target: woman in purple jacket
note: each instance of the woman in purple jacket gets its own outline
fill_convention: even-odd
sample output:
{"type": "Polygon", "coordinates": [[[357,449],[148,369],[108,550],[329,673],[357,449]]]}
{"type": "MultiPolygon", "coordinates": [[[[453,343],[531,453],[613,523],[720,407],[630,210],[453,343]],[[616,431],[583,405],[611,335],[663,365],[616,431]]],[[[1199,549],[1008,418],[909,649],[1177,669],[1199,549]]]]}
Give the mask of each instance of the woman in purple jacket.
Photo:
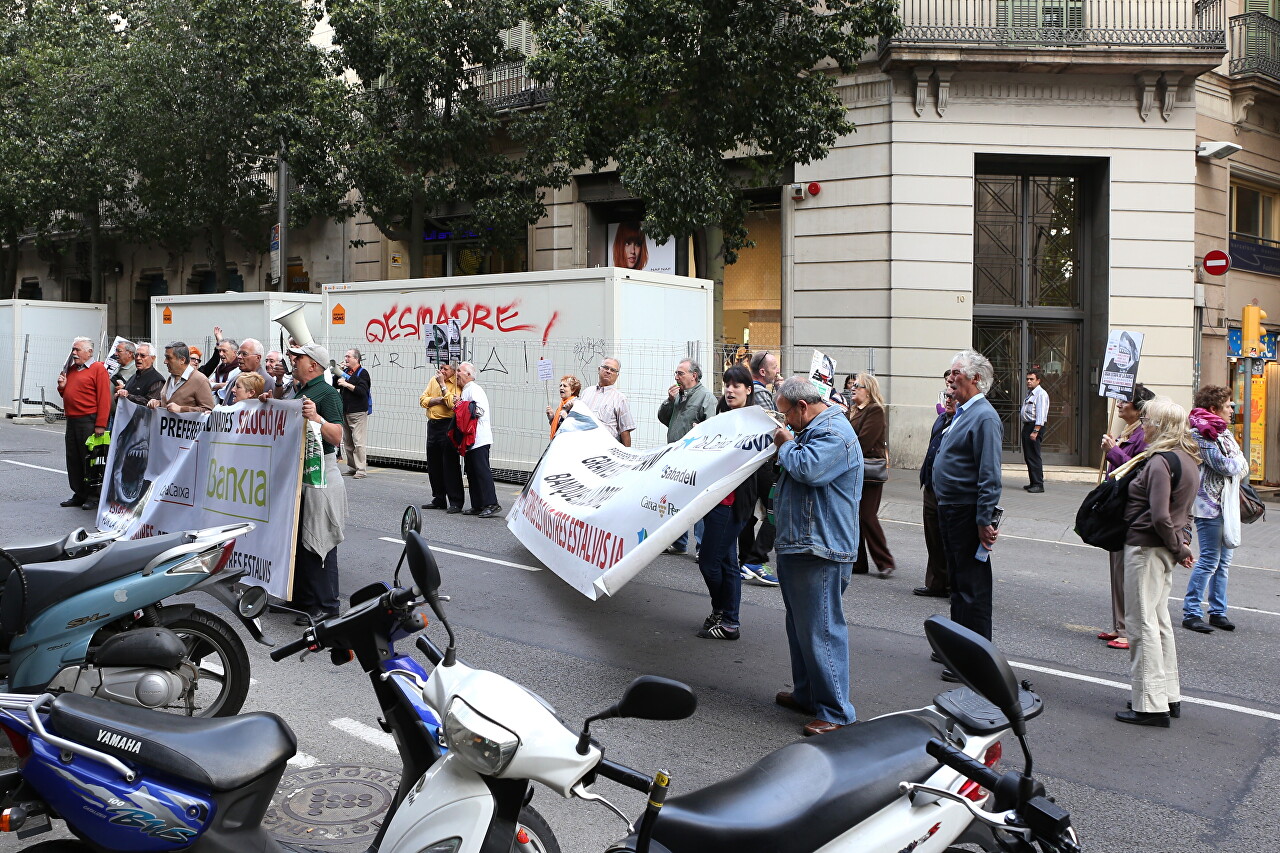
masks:
{"type": "MultiPolygon", "coordinates": [[[[1121,400],[1117,406],[1117,413],[1125,425],[1118,437],[1105,434],[1100,442],[1105,455],[1107,476],[1147,448],[1142,413],[1143,405],[1155,395],[1139,383],[1135,385],[1132,402],[1121,400]]],[[[1124,556],[1122,551],[1109,552],[1113,631],[1098,633],[1098,639],[1106,640],[1109,647],[1117,649],[1129,649],[1129,644],[1125,621],[1124,580],[1124,556]]]]}

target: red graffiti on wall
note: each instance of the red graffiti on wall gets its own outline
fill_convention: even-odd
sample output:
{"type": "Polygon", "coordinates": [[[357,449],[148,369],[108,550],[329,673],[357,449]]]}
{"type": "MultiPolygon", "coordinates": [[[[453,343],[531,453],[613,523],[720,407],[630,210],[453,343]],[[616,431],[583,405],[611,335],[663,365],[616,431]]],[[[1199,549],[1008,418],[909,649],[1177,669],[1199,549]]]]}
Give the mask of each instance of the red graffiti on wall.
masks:
{"type": "MultiPolygon", "coordinates": [[[[459,301],[450,306],[443,302],[434,310],[428,306],[400,306],[394,303],[390,309],[368,321],[365,330],[366,340],[372,343],[411,338],[420,339],[423,324],[442,324],[452,319],[457,320],[463,333],[475,334],[479,330],[509,333],[536,330],[538,325],[530,323],[520,323],[519,299],[496,307],[482,302],[459,301]]],[[[553,314],[552,320],[547,324],[548,331],[557,314],[553,314]]]]}

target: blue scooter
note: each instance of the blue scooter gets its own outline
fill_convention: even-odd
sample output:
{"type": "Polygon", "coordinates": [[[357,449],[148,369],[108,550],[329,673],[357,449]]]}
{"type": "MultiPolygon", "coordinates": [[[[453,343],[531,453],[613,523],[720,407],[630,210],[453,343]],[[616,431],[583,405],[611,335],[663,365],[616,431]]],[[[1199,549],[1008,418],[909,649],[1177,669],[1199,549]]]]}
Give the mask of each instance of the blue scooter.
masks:
{"type": "Polygon", "coordinates": [[[0,691],[13,693],[70,692],[194,716],[230,716],[241,710],[249,687],[249,659],[243,643],[233,628],[217,616],[188,604],[162,604],[170,596],[204,589],[230,609],[260,643],[273,645],[256,622],[240,612],[265,598],[265,590],[252,586],[240,597],[231,588],[244,571],[227,569],[237,538],[254,530],[253,524],[244,523],[120,542],[116,533],[86,534],[81,528],[60,541],[0,550],[0,691]]]}

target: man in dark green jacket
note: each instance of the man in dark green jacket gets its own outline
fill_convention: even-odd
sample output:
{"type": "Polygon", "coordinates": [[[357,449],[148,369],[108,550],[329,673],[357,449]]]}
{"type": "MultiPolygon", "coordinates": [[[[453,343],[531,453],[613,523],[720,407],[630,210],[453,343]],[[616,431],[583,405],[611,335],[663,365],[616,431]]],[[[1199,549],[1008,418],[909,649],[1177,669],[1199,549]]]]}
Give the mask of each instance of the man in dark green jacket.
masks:
{"type": "Polygon", "coordinates": [[[713,416],[715,412],[716,402],[714,395],[701,383],[702,371],[698,363],[685,358],[675,368],[675,383],[668,390],[668,398],[659,407],[658,420],[667,427],[667,443],[681,439],[697,424],[713,416]]]}

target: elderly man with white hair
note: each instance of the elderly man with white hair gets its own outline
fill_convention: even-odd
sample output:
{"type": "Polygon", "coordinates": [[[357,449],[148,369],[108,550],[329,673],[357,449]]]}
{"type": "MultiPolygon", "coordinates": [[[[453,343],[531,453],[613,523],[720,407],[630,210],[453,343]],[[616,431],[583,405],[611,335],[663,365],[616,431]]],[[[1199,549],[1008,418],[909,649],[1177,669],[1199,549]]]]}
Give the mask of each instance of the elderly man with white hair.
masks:
{"type": "MultiPolygon", "coordinates": [[[[989,554],[998,534],[1003,428],[999,414],[985,397],[995,376],[989,359],[970,349],[954,355],[947,382],[956,402],[957,410],[939,445],[932,476],[951,589],[951,619],[991,640],[993,603],[992,570],[989,554]]],[[[956,681],[954,673],[944,669],[943,680],[956,681]]]]}
{"type": "Polygon", "coordinates": [[[471,362],[462,362],[457,369],[458,384],[463,389],[455,408],[455,419],[459,429],[470,432],[469,422],[473,424],[474,438],[465,449],[463,462],[471,500],[471,507],[462,513],[489,519],[502,510],[498,502],[489,459],[490,448],[493,440],[491,409],[486,393],[476,380],[476,368],[471,362]]]}
{"type": "Polygon", "coordinates": [[[64,507],[79,506],[87,510],[96,509],[98,502],[97,490],[86,485],[87,453],[86,442],[91,435],[101,435],[105,432],[111,412],[111,382],[103,363],[94,359],[94,344],[89,338],[79,337],[74,340],[67,368],[57,378],[57,389],[63,400],[66,419],[65,446],[65,458],[69,484],[73,491],[72,497],[60,503],[64,507]]]}

